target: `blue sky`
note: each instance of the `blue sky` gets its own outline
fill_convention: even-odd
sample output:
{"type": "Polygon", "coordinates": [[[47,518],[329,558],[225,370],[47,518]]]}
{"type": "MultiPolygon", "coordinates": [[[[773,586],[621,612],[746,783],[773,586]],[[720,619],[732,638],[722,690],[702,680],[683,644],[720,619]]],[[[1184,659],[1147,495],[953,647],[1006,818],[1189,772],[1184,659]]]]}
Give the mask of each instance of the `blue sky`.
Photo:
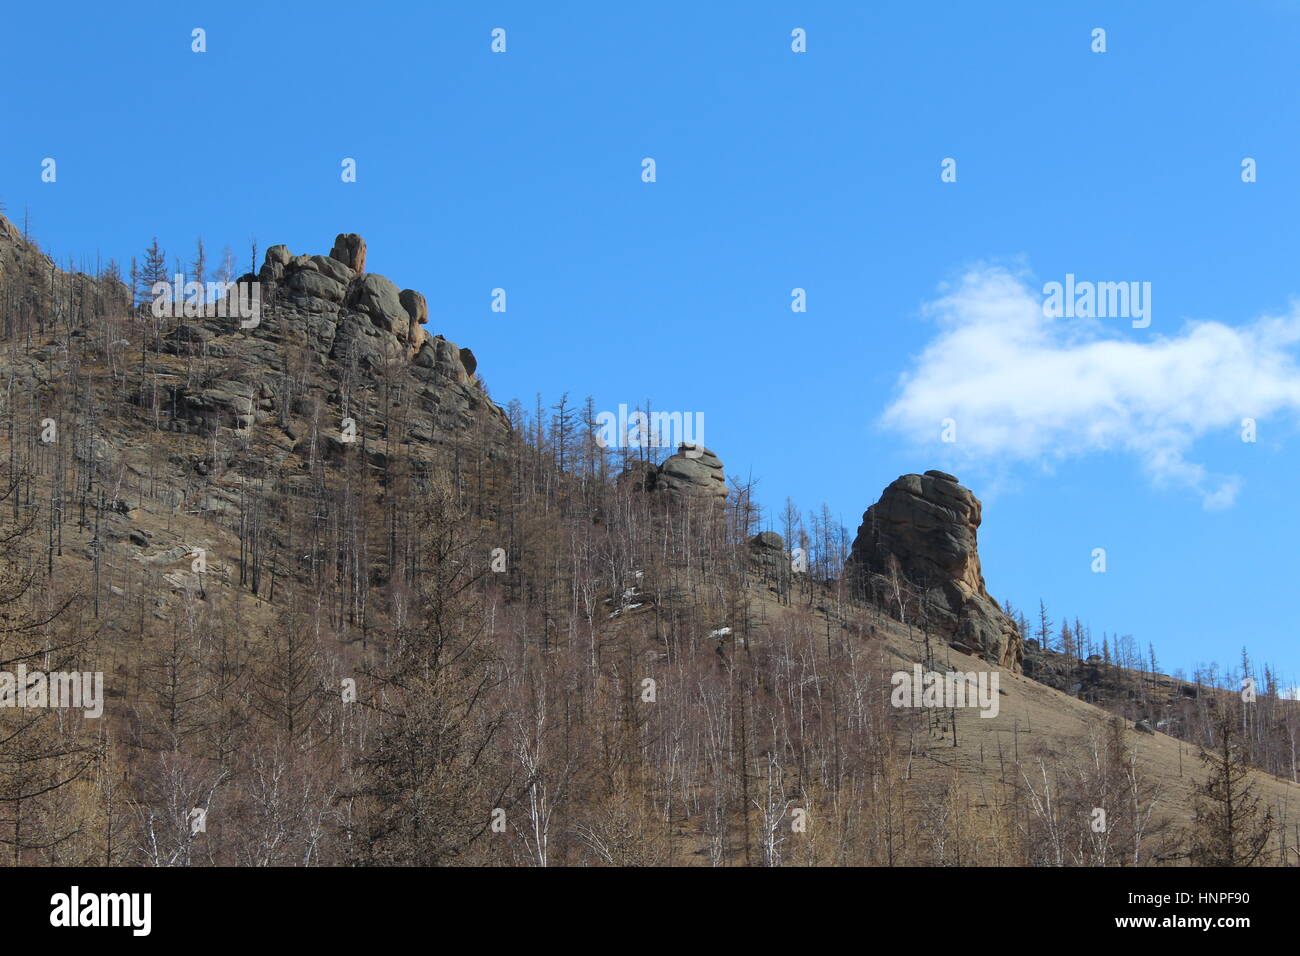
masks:
{"type": "Polygon", "coordinates": [[[496,400],[594,396],[598,410],[651,398],[659,409],[705,412],[706,438],[733,474],[754,476],[773,518],[788,494],[806,511],[826,502],[849,528],[898,474],[949,469],[986,501],[980,548],[990,592],[1029,609],[1042,597],[1051,610],[1154,645],[1165,669],[1238,659],[1242,644],[1293,679],[1300,673],[1292,631],[1300,444],[1292,300],[1300,291],[1295,251],[1300,223],[1300,5],[1249,1],[1218,4],[1049,3],[660,3],[600,9],[596,3],[134,4],[19,5],[5,13],[4,47],[10,80],[0,98],[0,201],[57,257],[130,259],[153,237],[187,260],[201,235],[213,259],[226,244],[246,263],[250,240],[323,254],[341,230],[366,236],[369,268],[429,297],[430,329],[472,349],[496,400]],[[1087,280],[1151,282],[1152,325],[1142,330],[1119,318],[1035,325],[1042,285],[1070,273],[1087,280]],[[953,406],[959,441],[942,444],[936,410],[953,406]],[[1259,441],[1244,443],[1234,422],[1253,413],[1259,441]],[[492,288],[507,289],[508,312],[489,311],[492,288]],[[808,312],[790,312],[792,288],[807,289],[808,312]],[[206,29],[208,53],[191,53],[192,28],[206,29]],[[507,53],[490,52],[490,30],[506,29],[507,53]],[[342,158],[357,160],[357,183],[340,182],[342,158]],[[57,183],[39,181],[44,157],[57,159],[57,183]],[[1257,160],[1258,182],[1242,183],[1242,158],[1257,160]],[[807,30],[807,53],[790,51],[793,28],[807,30]],[[957,160],[957,182],[940,182],[943,158],[957,160]],[[1095,547],[1107,549],[1107,573],[1090,570],[1095,547]],[[642,158],[656,160],[657,182],[641,182],[642,158]],[[1093,28],[1106,29],[1107,52],[1091,52],[1093,28]]]}

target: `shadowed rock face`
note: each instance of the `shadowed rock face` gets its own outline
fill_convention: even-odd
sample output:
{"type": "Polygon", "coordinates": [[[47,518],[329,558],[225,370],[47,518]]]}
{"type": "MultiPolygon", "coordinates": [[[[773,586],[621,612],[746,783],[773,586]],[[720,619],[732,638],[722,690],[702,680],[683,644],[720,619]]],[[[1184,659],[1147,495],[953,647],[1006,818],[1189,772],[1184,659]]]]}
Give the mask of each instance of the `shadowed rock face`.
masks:
{"type": "Polygon", "coordinates": [[[888,486],[877,503],[866,510],[851,552],[846,574],[862,589],[880,594],[890,573],[890,557],[896,559],[899,570],[922,600],[930,625],[954,647],[1016,672],[1021,671],[1024,643],[1017,627],[987,592],[976,547],[982,508],[980,501],[953,476],[939,471],[928,471],[923,475],[904,475],[888,486]]]}

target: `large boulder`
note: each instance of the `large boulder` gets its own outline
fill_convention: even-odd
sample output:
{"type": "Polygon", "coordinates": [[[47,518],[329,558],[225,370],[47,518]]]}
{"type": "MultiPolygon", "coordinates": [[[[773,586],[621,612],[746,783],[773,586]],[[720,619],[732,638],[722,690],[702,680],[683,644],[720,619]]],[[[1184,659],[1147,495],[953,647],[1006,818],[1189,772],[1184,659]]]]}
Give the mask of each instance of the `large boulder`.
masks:
{"type": "Polygon", "coordinates": [[[393,334],[403,343],[408,339],[410,331],[410,317],[400,300],[400,294],[395,284],[379,274],[365,274],[353,285],[349,294],[349,305],[368,315],[375,326],[393,334]]]}
{"type": "Polygon", "coordinates": [[[429,315],[427,301],[422,293],[409,289],[404,289],[399,294],[399,301],[408,314],[411,321],[418,325],[426,323],[429,315]]]}
{"type": "Polygon", "coordinates": [[[268,248],[266,253],[265,260],[266,264],[278,265],[282,267],[287,265],[294,257],[292,253],[286,245],[278,244],[268,248]]]}
{"type": "Polygon", "coordinates": [[[438,378],[461,385],[468,385],[471,379],[462,361],[462,353],[466,351],[459,348],[439,334],[423,341],[413,363],[418,367],[432,370],[438,378]]]}
{"type": "Polygon", "coordinates": [[[425,331],[423,327],[428,318],[428,309],[427,302],[422,293],[409,289],[404,289],[399,294],[399,300],[408,317],[408,331],[406,340],[411,347],[412,355],[417,354],[426,337],[425,331]]]}
{"type": "Polygon", "coordinates": [[[339,234],[330,253],[330,257],[342,263],[358,274],[365,272],[366,252],[366,245],[364,240],[359,234],[339,234]]]}
{"type": "Polygon", "coordinates": [[[1023,641],[1018,628],[986,590],[977,548],[977,531],[982,521],[982,503],[952,475],[935,470],[902,476],[888,486],[877,503],[866,509],[845,572],[861,591],[889,604],[894,602],[892,582],[895,571],[902,576],[905,589],[916,596],[917,607],[907,613],[923,612],[927,624],[954,647],[1017,673],[1022,669],[1023,641]]]}
{"type": "Polygon", "coordinates": [[[347,285],[319,272],[306,269],[299,269],[289,273],[284,281],[289,289],[307,296],[335,303],[342,303],[347,291],[347,285]]]}
{"type": "Polygon", "coordinates": [[[332,279],[346,286],[355,278],[356,274],[349,266],[334,258],[320,255],[313,255],[308,258],[309,265],[322,275],[332,279]]]}
{"type": "Polygon", "coordinates": [[[715,453],[702,446],[690,443],[682,443],[675,454],[667,459],[659,466],[653,481],[653,490],[679,498],[700,499],[720,503],[725,502],[728,492],[722,463],[715,453]]]}

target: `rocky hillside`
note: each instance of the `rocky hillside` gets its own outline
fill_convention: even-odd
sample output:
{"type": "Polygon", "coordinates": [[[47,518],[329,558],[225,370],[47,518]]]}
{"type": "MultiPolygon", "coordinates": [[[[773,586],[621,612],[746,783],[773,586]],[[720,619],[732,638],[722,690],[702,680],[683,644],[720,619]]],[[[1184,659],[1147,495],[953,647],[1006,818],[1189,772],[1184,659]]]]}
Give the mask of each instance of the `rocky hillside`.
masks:
{"type": "MultiPolygon", "coordinates": [[[[159,429],[210,436],[220,429],[243,433],[255,425],[273,425],[294,442],[303,430],[303,417],[316,400],[332,413],[324,423],[332,438],[342,436],[344,418],[376,437],[392,438],[388,431],[400,423],[402,441],[418,454],[421,448],[450,445],[471,432],[490,454],[499,453],[509,429],[505,414],[486,394],[473,353],[426,329],[429,316],[426,298],[416,290],[402,289],[382,275],[366,271],[366,246],[361,236],[339,234],[329,255],[295,255],[282,244],[269,248],[259,274],[239,276],[238,283],[258,282],[262,308],[256,320],[245,320],[212,302],[184,309],[178,303],[174,322],[155,321],[150,351],[183,359],[180,364],[141,356],[131,401],[150,410],[159,429]]],[[[125,319],[128,292],[119,280],[65,272],[0,215],[0,272],[11,317],[29,313],[42,327],[68,321],[70,338],[82,338],[94,334],[68,313],[118,312],[125,319]]],[[[40,354],[17,369],[27,387],[41,386],[40,362],[53,356],[40,354]]],[[[109,347],[127,344],[125,336],[109,347]]]]}
{"type": "MultiPolygon", "coordinates": [[[[1179,862],[1175,829],[1190,822],[1196,754],[1134,709],[1104,710],[1071,695],[1076,684],[1137,709],[1158,693],[1178,695],[1203,716],[1232,702],[1033,648],[986,590],[978,549],[981,502],[944,472],[900,476],[867,511],[843,567],[842,528],[814,518],[782,541],[713,450],[686,443],[662,460],[639,449],[610,449],[568,417],[504,412],[486,393],[474,354],[431,332],[425,297],[372,272],[362,238],[340,233],[325,256],[271,246],[255,275],[261,303],[254,317],[198,307],[168,313],[136,300],[110,267],[93,276],[61,268],[0,219],[0,661],[43,660],[105,674],[104,720],[60,714],[31,728],[0,707],[0,800],[20,816],[22,838],[2,856],[17,863],[178,864],[895,864],[1179,862]],[[891,704],[890,675],[919,666],[1001,675],[996,712],[891,704]],[[1086,823],[1092,806],[1114,806],[1118,825],[1100,843],[1086,823]],[[788,829],[793,808],[814,821],[805,837],[788,829]],[[195,837],[187,814],[205,807],[209,830],[195,837]],[[1099,752],[1124,775],[1094,773],[1099,752]]],[[[1259,788],[1270,807],[1295,815],[1296,785],[1272,777],[1259,788]]],[[[1276,700],[1258,717],[1258,733],[1278,738],[1295,720],[1276,700]]],[[[1272,860],[1294,852],[1279,835],[1272,860]]]]}

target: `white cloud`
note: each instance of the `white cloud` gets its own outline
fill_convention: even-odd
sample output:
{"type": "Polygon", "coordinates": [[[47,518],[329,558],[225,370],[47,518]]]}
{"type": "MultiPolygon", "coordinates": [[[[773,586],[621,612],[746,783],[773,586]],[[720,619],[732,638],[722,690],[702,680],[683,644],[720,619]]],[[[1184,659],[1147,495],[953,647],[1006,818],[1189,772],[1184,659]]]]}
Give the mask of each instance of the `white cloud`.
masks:
{"type": "Polygon", "coordinates": [[[1300,370],[1293,350],[1300,341],[1300,310],[1235,327],[1212,321],[1192,322],[1170,337],[1131,332],[1125,320],[1051,319],[1044,316],[1041,295],[1022,278],[1000,267],[973,267],[923,311],[938,322],[939,330],[901,379],[899,393],[882,415],[881,424],[920,444],[937,443],[944,418],[956,421],[956,443],[942,446],[961,460],[1002,465],[1018,462],[1052,462],[1098,451],[1121,450],[1134,455],[1155,484],[1176,484],[1199,493],[1206,509],[1231,506],[1242,482],[1233,474],[1213,474],[1189,457],[1196,440],[1214,431],[1240,438],[1243,418],[1263,419],[1282,411],[1300,412],[1300,370]]]}

